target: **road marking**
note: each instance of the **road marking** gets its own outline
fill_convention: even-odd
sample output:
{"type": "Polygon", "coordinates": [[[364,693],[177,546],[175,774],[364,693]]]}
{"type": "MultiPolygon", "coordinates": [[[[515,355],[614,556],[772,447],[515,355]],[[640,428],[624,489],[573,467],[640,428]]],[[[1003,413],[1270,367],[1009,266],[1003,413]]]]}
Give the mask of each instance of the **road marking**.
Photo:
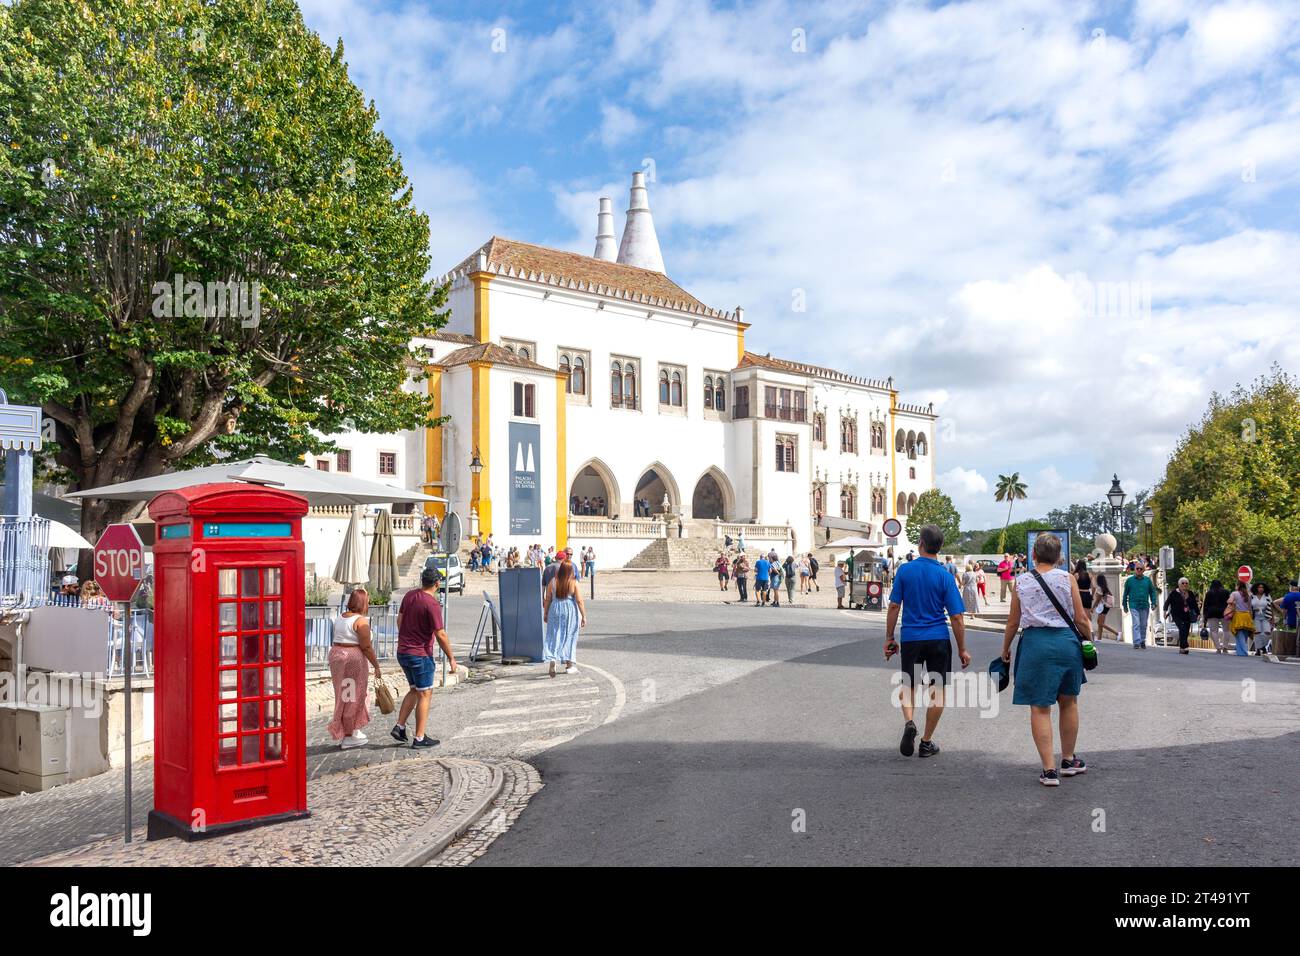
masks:
{"type": "Polygon", "coordinates": [[[615,702],[611,710],[602,723],[607,724],[612,723],[620,717],[626,702],[626,691],[622,682],[612,674],[592,664],[584,663],[583,667],[602,676],[612,684],[615,690],[615,702]]]}
{"type": "Polygon", "coordinates": [[[589,700],[577,700],[566,702],[499,709],[481,711],[477,719],[483,719],[491,717],[516,716],[522,714],[561,710],[571,710],[594,707],[599,702],[596,698],[589,700]]]}
{"type": "Polygon", "coordinates": [[[495,724],[475,725],[467,728],[459,734],[457,738],[481,736],[490,736],[572,726],[589,722],[591,717],[587,715],[574,717],[561,717],[530,721],[521,721],[505,724],[495,724]]]}
{"type": "Polygon", "coordinates": [[[557,690],[554,694],[540,695],[516,695],[498,696],[493,699],[493,705],[501,704],[524,703],[535,701],[587,695],[600,695],[600,688],[592,683],[581,687],[570,687],[563,690],[557,690]]]}

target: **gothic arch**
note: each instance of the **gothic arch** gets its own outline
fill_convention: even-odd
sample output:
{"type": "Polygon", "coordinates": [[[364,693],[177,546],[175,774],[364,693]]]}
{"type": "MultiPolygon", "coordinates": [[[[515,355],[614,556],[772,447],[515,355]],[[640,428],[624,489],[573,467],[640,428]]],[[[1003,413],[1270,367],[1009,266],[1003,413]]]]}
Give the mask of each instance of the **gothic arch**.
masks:
{"type": "Polygon", "coordinates": [[[692,503],[692,518],[710,518],[719,517],[725,520],[733,520],[735,513],[735,494],[725,473],[715,466],[711,466],[703,471],[693,484],[692,503]],[[711,479],[716,486],[720,502],[713,502],[705,479],[711,479]]]}
{"type": "Polygon", "coordinates": [[[611,469],[599,458],[592,458],[574,471],[568,485],[568,494],[570,501],[576,494],[579,499],[596,495],[604,497],[607,503],[607,515],[611,517],[621,512],[621,498],[618,484],[611,469]],[[603,491],[591,491],[597,480],[604,486],[603,491]]]}

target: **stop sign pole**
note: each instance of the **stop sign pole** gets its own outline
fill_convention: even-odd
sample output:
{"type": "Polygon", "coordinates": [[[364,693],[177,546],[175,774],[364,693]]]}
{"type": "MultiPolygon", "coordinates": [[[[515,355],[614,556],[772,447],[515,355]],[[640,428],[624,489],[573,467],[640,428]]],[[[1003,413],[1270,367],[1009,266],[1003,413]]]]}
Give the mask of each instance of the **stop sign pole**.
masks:
{"type": "Polygon", "coordinates": [[[133,635],[130,617],[130,603],[142,581],[144,569],[144,546],[134,526],[127,523],[109,524],[94,548],[94,578],[108,599],[121,604],[123,632],[124,714],[124,732],[125,810],[124,841],[130,844],[132,825],[132,697],[133,635]]]}

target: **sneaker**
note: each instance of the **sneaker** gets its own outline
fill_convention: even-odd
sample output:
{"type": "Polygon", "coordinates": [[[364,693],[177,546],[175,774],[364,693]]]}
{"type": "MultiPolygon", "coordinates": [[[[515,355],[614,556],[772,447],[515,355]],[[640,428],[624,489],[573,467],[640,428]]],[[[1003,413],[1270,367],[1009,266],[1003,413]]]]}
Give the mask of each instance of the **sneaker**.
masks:
{"type": "Polygon", "coordinates": [[[907,720],[899,749],[902,756],[908,757],[912,756],[914,752],[914,742],[918,732],[915,723],[907,720]]]}
{"type": "Polygon", "coordinates": [[[417,738],[412,741],[411,746],[414,749],[430,748],[440,744],[440,740],[426,736],[421,738],[417,738]]]}
{"type": "Polygon", "coordinates": [[[928,757],[936,755],[940,752],[940,748],[933,742],[922,740],[919,747],[918,756],[922,758],[928,757]]]}
{"type": "Polygon", "coordinates": [[[580,672],[576,666],[571,664],[565,671],[566,674],[576,674],[580,672]]]}
{"type": "Polygon", "coordinates": [[[1049,769],[1040,771],[1039,783],[1045,786],[1055,787],[1060,785],[1060,779],[1056,769],[1049,769]]]}
{"type": "Polygon", "coordinates": [[[1067,777],[1085,773],[1087,769],[1086,764],[1083,760],[1076,755],[1068,760],[1063,758],[1060,770],[1060,775],[1067,777]]]}
{"type": "Polygon", "coordinates": [[[390,734],[396,741],[404,743],[408,740],[406,729],[395,725],[391,730],[390,734]]]}
{"type": "Polygon", "coordinates": [[[359,735],[355,732],[353,735],[345,738],[340,742],[340,748],[344,750],[351,749],[364,746],[367,742],[367,738],[363,735],[359,735]]]}

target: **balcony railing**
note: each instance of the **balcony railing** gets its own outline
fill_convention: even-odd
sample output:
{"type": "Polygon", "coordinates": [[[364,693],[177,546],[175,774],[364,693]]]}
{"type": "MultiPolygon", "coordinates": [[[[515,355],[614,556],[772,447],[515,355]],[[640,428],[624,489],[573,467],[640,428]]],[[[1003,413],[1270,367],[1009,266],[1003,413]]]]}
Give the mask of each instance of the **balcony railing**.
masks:
{"type": "Polygon", "coordinates": [[[634,411],[639,410],[640,406],[638,399],[634,397],[629,398],[627,397],[611,395],[610,402],[611,408],[623,408],[634,411]]]}
{"type": "Polygon", "coordinates": [[[805,423],[807,419],[806,408],[795,408],[769,404],[765,404],[765,418],[800,423],[805,423]]]}
{"type": "Polygon", "coordinates": [[[22,517],[6,515],[0,517],[0,607],[9,608],[31,607],[44,602],[49,592],[50,574],[48,545],[49,535],[49,520],[38,516],[22,517]]]}

